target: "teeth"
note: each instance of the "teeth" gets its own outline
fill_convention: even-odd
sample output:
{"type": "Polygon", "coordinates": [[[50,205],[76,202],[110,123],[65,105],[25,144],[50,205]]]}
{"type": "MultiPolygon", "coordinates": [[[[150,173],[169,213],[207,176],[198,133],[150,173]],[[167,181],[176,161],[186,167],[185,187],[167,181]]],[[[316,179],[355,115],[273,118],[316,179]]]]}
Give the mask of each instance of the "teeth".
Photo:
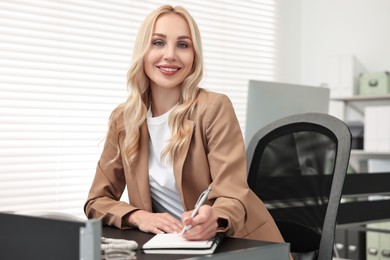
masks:
{"type": "Polygon", "coordinates": [[[160,67],[160,69],[168,72],[174,72],[178,70],[179,69],[171,68],[160,67]]]}

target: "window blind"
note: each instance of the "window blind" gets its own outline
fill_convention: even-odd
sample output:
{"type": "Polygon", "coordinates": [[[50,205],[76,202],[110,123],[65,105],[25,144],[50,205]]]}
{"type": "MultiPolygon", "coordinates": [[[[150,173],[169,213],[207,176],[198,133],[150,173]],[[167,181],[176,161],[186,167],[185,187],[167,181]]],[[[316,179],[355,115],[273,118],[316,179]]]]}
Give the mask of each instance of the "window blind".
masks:
{"type": "MultiPolygon", "coordinates": [[[[84,217],[83,206],[95,172],[95,168],[103,145],[109,116],[112,110],[127,97],[126,74],[130,64],[133,43],[140,24],[147,14],[161,4],[161,1],[78,0],[33,0],[1,0],[0,8],[0,211],[38,211],[53,210],[84,217]]],[[[185,6],[198,22],[202,35],[204,49],[206,76],[202,87],[227,94],[232,100],[242,128],[245,129],[246,89],[248,79],[272,80],[275,73],[275,53],[276,39],[274,30],[276,7],[272,0],[258,1],[166,1],[168,4],[185,6]]]]}

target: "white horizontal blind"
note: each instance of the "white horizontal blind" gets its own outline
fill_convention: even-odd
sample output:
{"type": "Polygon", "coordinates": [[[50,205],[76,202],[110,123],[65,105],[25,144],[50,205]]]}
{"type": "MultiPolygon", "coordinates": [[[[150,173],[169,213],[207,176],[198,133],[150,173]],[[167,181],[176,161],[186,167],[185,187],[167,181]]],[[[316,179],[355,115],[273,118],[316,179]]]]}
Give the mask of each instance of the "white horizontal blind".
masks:
{"type": "Polygon", "coordinates": [[[249,79],[266,80],[274,80],[276,73],[276,21],[275,23],[277,7],[273,0],[246,1],[226,0],[209,1],[204,5],[199,5],[196,0],[189,1],[176,1],[179,4],[185,2],[185,6],[189,9],[197,21],[201,31],[204,49],[205,65],[205,80],[203,86],[211,90],[224,93],[228,95],[232,101],[243,132],[245,132],[246,102],[247,96],[247,85],[249,79]]]}
{"type": "MultiPolygon", "coordinates": [[[[107,127],[107,120],[113,108],[127,97],[126,73],[130,64],[133,42],[141,21],[153,9],[160,5],[161,1],[79,0],[0,0],[0,210],[18,211],[32,210],[36,211],[55,210],[82,217],[84,203],[95,172],[95,167],[101,151],[107,127]]],[[[275,7],[272,0],[258,1],[165,1],[174,5],[182,5],[190,11],[200,25],[205,53],[206,77],[203,87],[225,93],[231,97],[241,124],[245,127],[246,87],[248,79],[259,79],[272,80],[275,72],[275,49],[274,19],[275,7]]]]}

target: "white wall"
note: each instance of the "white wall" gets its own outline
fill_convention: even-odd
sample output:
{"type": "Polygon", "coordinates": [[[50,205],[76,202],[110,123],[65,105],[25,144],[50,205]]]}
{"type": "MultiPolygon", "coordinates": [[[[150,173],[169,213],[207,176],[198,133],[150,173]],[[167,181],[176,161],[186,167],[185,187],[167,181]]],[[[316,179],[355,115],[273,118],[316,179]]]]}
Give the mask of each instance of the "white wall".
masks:
{"type": "MultiPolygon", "coordinates": [[[[329,83],[329,61],[332,56],[353,54],[365,71],[379,71],[390,70],[390,35],[389,31],[390,21],[390,1],[384,0],[277,0],[281,8],[279,31],[281,38],[279,57],[280,67],[278,81],[288,82],[312,85],[320,85],[324,83],[329,83]]],[[[332,101],[330,113],[342,118],[342,106],[332,101]]]]}
{"type": "Polygon", "coordinates": [[[389,31],[390,21],[390,1],[385,0],[277,0],[281,8],[281,22],[279,26],[281,37],[280,61],[282,65],[282,69],[279,74],[279,79],[283,81],[298,81],[303,84],[320,84],[328,78],[327,74],[329,57],[333,55],[353,54],[367,71],[377,71],[390,70],[390,35],[389,31]]]}
{"type": "Polygon", "coordinates": [[[278,0],[276,2],[279,6],[279,11],[280,11],[278,19],[279,23],[277,26],[278,34],[279,35],[277,53],[278,57],[277,59],[279,63],[278,66],[279,70],[276,76],[278,81],[290,83],[301,83],[301,61],[302,53],[301,49],[302,47],[301,38],[302,28],[300,18],[301,20],[301,0],[278,0]]]}
{"type": "Polygon", "coordinates": [[[390,70],[390,35],[389,31],[390,19],[389,11],[390,9],[390,1],[385,0],[301,0],[301,31],[302,54],[301,69],[301,81],[308,84],[319,84],[327,80],[328,62],[329,56],[350,53],[354,55],[367,71],[377,71],[390,70]]]}

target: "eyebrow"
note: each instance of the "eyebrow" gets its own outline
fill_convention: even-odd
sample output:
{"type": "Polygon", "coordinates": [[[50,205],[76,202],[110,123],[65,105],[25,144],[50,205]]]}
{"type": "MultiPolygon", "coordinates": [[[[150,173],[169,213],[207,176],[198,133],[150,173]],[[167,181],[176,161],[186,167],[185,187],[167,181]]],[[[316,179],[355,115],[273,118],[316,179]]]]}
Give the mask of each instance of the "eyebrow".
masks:
{"type": "MultiPolygon", "coordinates": [[[[165,38],[166,38],[168,37],[164,34],[158,33],[153,33],[152,37],[153,36],[157,36],[165,38]]],[[[184,39],[193,40],[188,36],[185,35],[177,37],[177,39],[184,39]]]]}

